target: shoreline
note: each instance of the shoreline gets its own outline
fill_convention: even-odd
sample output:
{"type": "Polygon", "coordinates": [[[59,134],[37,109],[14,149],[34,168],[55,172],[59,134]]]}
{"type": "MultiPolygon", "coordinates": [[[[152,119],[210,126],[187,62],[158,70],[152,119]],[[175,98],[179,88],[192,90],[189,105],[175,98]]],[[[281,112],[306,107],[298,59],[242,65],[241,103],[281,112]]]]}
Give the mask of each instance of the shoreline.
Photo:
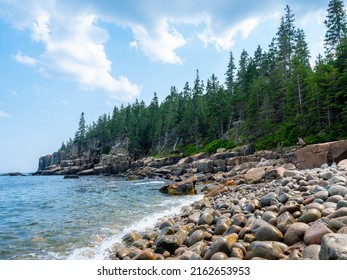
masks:
{"type": "MultiPolygon", "coordinates": [[[[280,174],[267,178],[263,176],[261,181],[254,183],[245,183],[240,180],[237,184],[229,178],[225,178],[224,183],[213,183],[214,187],[206,191],[204,198],[182,208],[180,213],[171,217],[163,217],[159,219],[155,227],[148,231],[132,231],[122,237],[122,243],[114,244],[109,255],[109,259],[123,260],[168,260],[172,259],[185,260],[214,260],[235,259],[240,260],[275,259],[295,260],[310,259],[314,260],[325,259],[347,259],[346,247],[347,243],[347,173],[345,167],[325,165],[321,168],[298,170],[293,166],[289,169],[282,168],[280,174]]],[[[251,173],[252,169],[246,169],[245,174],[251,173]]]]}

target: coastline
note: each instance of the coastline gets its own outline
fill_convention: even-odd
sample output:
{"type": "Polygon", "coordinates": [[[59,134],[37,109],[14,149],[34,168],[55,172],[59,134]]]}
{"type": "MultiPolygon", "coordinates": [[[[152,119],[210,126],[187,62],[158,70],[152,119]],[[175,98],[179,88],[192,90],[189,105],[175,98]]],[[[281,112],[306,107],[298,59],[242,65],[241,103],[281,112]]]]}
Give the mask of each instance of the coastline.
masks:
{"type": "Polygon", "coordinates": [[[108,258],[120,260],[159,259],[209,260],[236,259],[246,260],[261,259],[284,259],[288,260],[307,259],[347,259],[346,247],[347,243],[347,140],[290,148],[280,148],[274,151],[262,151],[254,152],[252,146],[239,147],[235,150],[218,149],[214,154],[202,153],[191,156],[176,155],[163,158],[146,158],[136,161],[130,161],[128,155],[115,152],[101,157],[101,161],[95,165],[91,165],[88,158],[65,159],[63,154],[41,157],[39,166],[46,167],[39,172],[43,175],[64,174],[121,176],[128,180],[151,178],[170,180],[175,188],[189,181],[186,189],[193,190],[196,182],[207,186],[203,189],[204,197],[189,206],[183,207],[180,213],[171,217],[162,217],[151,230],[134,229],[122,237],[122,242],[115,243],[110,250],[108,258]]]}
{"type": "MultiPolygon", "coordinates": [[[[122,243],[114,244],[110,252],[109,258],[119,260],[170,260],[174,259],[183,260],[222,260],[226,259],[247,260],[265,259],[276,260],[296,260],[309,259],[314,260],[347,259],[346,247],[347,243],[347,174],[345,165],[325,165],[320,168],[301,170],[297,170],[295,166],[286,164],[282,167],[271,170],[271,175],[261,177],[262,179],[255,183],[236,182],[226,177],[219,183],[214,182],[211,189],[205,188],[204,197],[189,206],[183,207],[180,213],[171,217],[164,217],[158,220],[156,226],[149,231],[142,231],[134,230],[123,236],[122,243]]],[[[260,169],[264,168],[265,161],[261,161],[255,168],[245,169],[244,174],[248,175],[254,171],[255,178],[260,169]]]]}

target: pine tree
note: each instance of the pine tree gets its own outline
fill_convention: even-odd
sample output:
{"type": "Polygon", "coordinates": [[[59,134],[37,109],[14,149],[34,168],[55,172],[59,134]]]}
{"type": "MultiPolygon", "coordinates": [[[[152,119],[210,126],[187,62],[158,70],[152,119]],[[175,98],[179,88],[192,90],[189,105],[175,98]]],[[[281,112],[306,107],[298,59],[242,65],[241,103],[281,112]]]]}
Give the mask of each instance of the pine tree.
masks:
{"type": "Polygon", "coordinates": [[[234,72],[236,68],[234,63],[234,59],[233,54],[234,53],[230,52],[230,56],[229,61],[225,75],[226,76],[225,81],[226,89],[229,95],[230,95],[233,93],[234,83],[234,72]]]}
{"type": "Polygon", "coordinates": [[[325,21],[324,22],[327,28],[327,31],[325,35],[325,42],[324,40],[325,47],[325,51],[327,56],[335,56],[336,49],[340,43],[341,43],[342,39],[346,37],[347,27],[346,12],[344,8],[344,4],[342,0],[330,0],[328,7],[328,13],[325,21]]]}
{"type": "Polygon", "coordinates": [[[83,152],[86,147],[86,126],[85,121],[84,112],[82,112],[80,117],[78,130],[76,131],[75,136],[74,142],[77,144],[78,149],[78,153],[79,155],[83,152]]]}

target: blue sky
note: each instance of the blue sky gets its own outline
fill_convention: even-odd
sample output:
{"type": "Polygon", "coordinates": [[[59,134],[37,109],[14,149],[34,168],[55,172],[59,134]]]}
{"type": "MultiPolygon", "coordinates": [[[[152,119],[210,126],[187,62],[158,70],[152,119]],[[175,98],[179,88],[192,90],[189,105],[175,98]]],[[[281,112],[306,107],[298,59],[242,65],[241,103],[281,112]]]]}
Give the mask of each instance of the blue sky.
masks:
{"type": "Polygon", "coordinates": [[[0,0],[0,40],[1,44],[0,59],[0,172],[10,172],[14,171],[31,172],[36,170],[39,157],[53,152],[59,148],[62,142],[74,136],[81,112],[85,112],[86,122],[90,123],[104,113],[112,112],[113,107],[132,102],[137,98],[149,103],[156,91],[160,100],[164,99],[173,84],[181,90],[186,81],[193,83],[198,68],[204,81],[214,73],[222,83],[231,50],[237,62],[243,48],[252,56],[258,44],[265,50],[275,35],[286,4],[290,6],[295,14],[296,26],[305,30],[313,61],[319,53],[323,53],[322,41],[326,30],[324,24],[328,0],[267,0],[117,0],[113,1],[101,0],[0,0]]]}

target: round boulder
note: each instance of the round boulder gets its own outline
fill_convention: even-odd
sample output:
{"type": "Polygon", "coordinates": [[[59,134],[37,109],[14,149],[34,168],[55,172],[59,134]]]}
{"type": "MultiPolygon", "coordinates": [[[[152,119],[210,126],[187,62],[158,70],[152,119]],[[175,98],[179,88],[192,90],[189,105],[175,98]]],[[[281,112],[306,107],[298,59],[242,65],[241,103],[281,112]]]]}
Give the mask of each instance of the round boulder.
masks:
{"type": "Polygon", "coordinates": [[[322,239],[321,244],[321,249],[319,253],[319,259],[322,260],[347,260],[347,235],[345,234],[330,233],[330,234],[325,235],[322,239]]]}
{"type": "Polygon", "coordinates": [[[306,231],[307,231],[309,227],[310,226],[306,224],[301,222],[297,222],[289,226],[289,227],[285,233],[284,236],[284,243],[289,246],[290,246],[298,242],[302,241],[306,231]]]}

